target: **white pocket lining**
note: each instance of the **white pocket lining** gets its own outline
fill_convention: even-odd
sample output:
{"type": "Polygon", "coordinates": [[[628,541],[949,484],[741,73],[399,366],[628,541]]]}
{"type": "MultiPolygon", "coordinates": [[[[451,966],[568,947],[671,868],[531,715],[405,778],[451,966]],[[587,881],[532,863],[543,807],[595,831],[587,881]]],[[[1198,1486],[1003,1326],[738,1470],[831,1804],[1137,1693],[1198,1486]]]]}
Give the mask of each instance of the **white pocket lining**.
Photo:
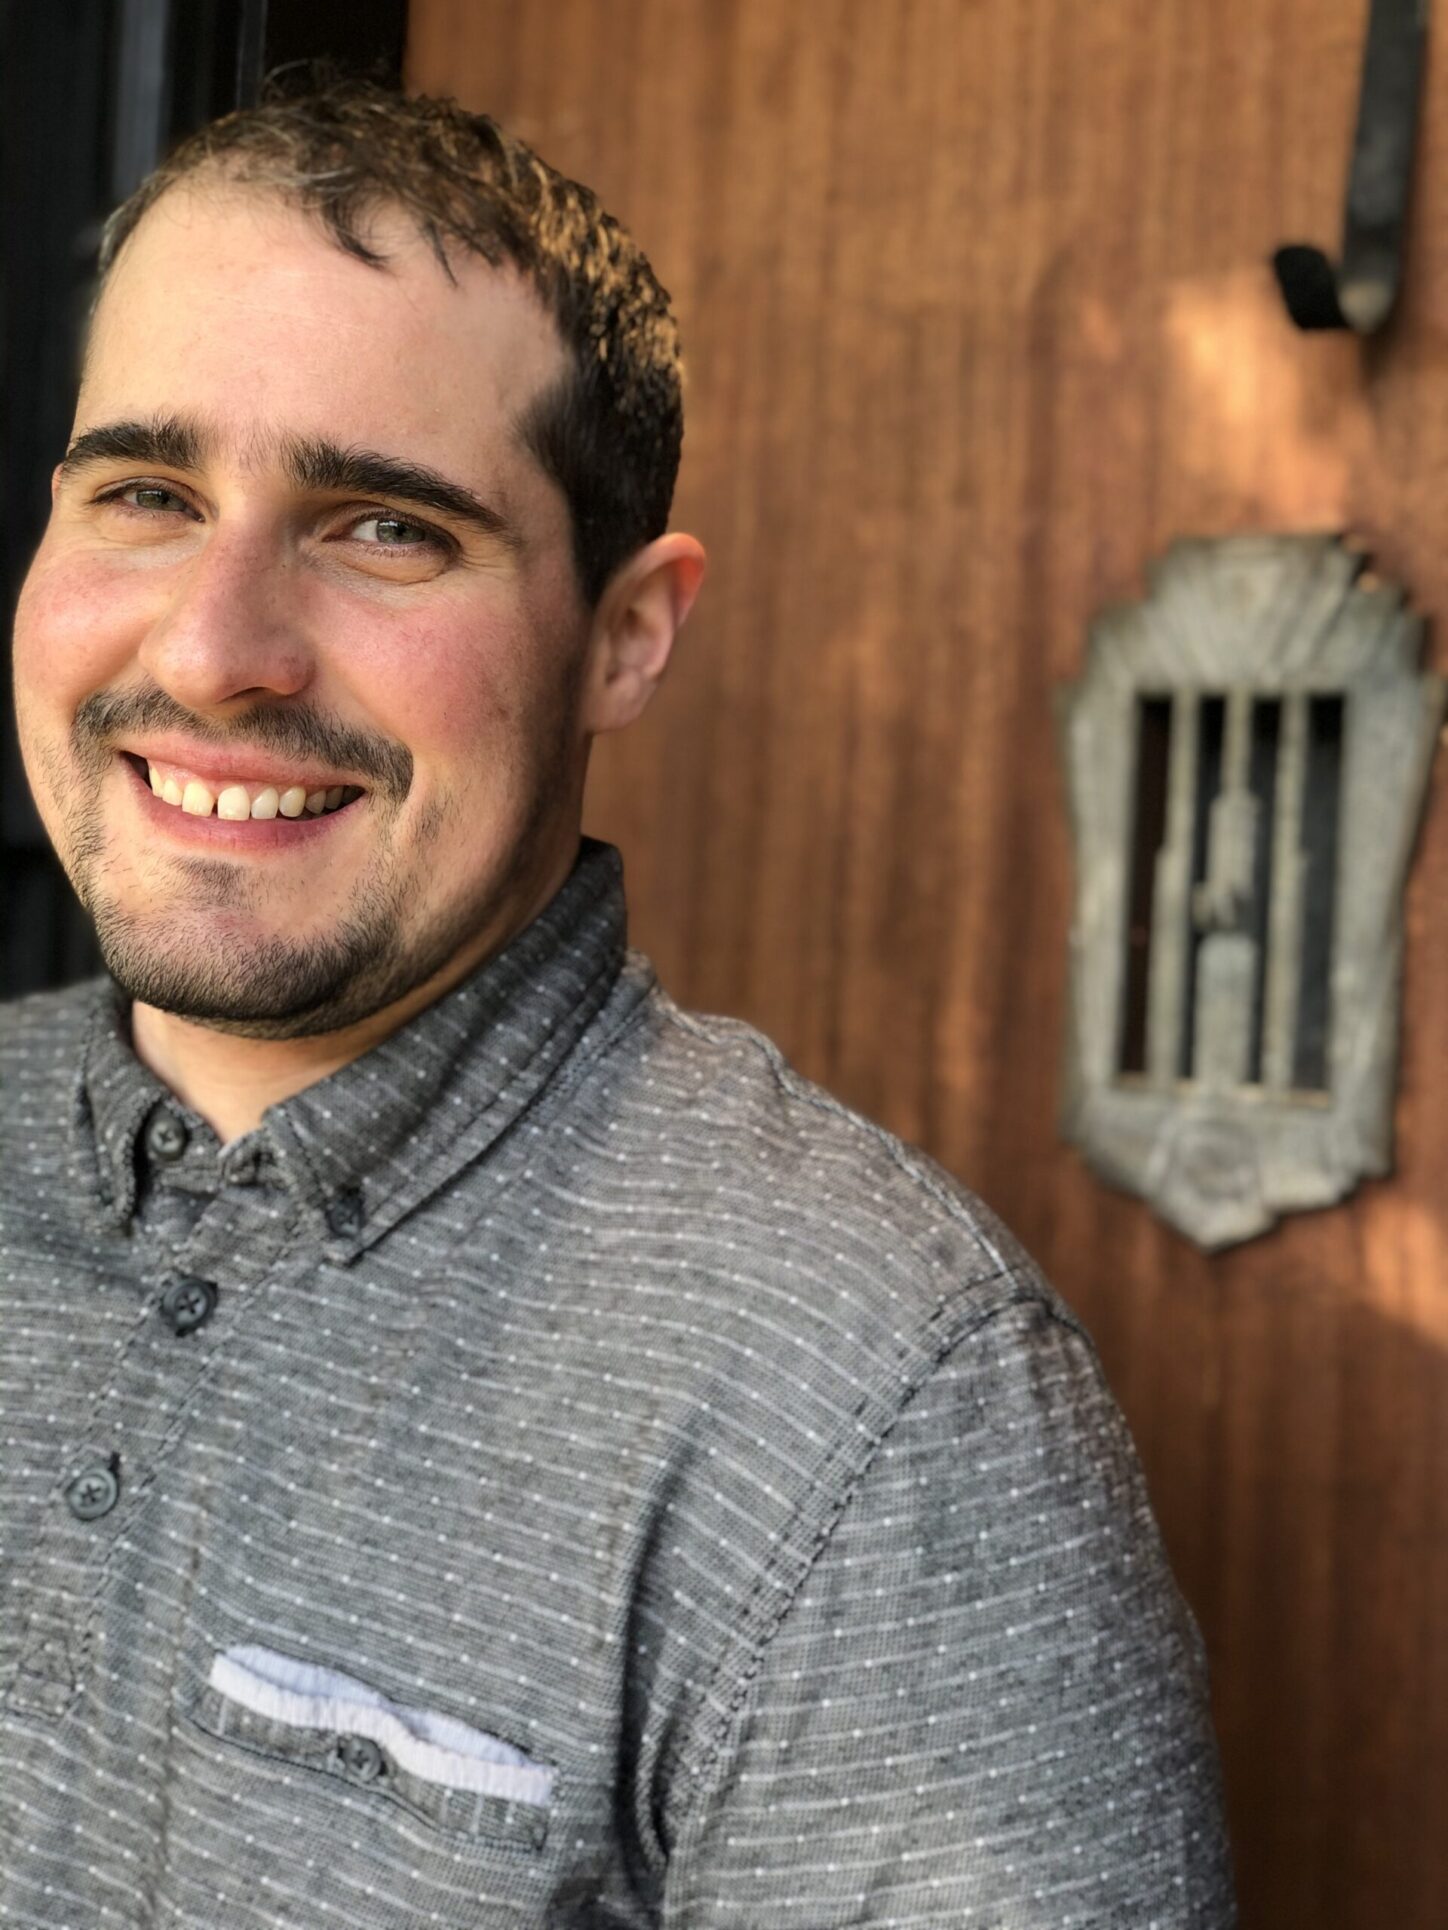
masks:
{"type": "Polygon", "coordinates": [[[444,1714],[395,1704],[367,1685],[338,1671],[299,1661],[258,1645],[239,1645],[215,1656],[208,1679],[212,1688],[247,1711],[285,1726],[366,1736],[385,1749],[399,1766],[423,1782],[539,1806],[549,1805],[554,1771],[534,1762],[511,1745],[444,1714]]]}

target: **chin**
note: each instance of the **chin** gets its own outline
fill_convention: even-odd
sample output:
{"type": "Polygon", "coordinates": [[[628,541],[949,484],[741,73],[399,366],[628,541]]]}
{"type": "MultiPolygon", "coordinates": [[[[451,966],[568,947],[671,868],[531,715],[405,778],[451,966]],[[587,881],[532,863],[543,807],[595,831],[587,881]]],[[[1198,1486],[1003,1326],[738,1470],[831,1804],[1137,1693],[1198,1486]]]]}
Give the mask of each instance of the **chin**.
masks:
{"type": "Polygon", "coordinates": [[[359,915],[313,937],[282,936],[244,909],[187,909],[170,916],[133,916],[113,902],[91,906],[102,957],[111,976],[132,1000],[183,1019],[255,1037],[286,1038],[333,1031],[370,1015],[408,986],[414,969],[392,905],[374,902],[359,915]]]}
{"type": "Polygon", "coordinates": [[[132,1000],[186,1020],[260,1037],[294,1037],[333,1029],[349,1021],[345,1009],[354,1005],[363,987],[351,962],[323,950],[278,944],[248,947],[239,962],[224,970],[207,963],[189,963],[128,936],[98,929],[101,952],[109,973],[132,1000]]]}
{"type": "Polygon", "coordinates": [[[444,981],[448,966],[470,956],[501,910],[496,898],[458,906],[423,928],[408,925],[403,916],[405,892],[370,893],[330,930],[305,940],[257,930],[254,917],[221,911],[139,920],[112,904],[93,909],[102,956],[111,975],[133,1001],[216,1030],[257,1039],[295,1039],[337,1032],[365,1022],[439,977],[444,981]],[[233,933],[220,936],[228,922],[233,933]]]}

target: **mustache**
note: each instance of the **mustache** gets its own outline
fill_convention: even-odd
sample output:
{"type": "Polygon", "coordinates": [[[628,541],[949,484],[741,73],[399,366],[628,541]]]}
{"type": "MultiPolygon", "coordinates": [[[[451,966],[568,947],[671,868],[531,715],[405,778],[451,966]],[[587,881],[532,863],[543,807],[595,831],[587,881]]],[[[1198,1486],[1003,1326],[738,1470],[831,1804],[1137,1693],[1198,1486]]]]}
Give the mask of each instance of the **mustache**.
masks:
{"type": "Polygon", "coordinates": [[[371,790],[400,804],[412,785],[413,757],[404,746],[342,724],[306,708],[262,704],[225,727],[189,712],[159,687],[141,690],[98,692],[81,702],[72,721],[72,742],[79,757],[98,765],[118,734],[169,731],[184,732],[199,743],[232,751],[257,749],[357,772],[368,779],[371,790]]]}

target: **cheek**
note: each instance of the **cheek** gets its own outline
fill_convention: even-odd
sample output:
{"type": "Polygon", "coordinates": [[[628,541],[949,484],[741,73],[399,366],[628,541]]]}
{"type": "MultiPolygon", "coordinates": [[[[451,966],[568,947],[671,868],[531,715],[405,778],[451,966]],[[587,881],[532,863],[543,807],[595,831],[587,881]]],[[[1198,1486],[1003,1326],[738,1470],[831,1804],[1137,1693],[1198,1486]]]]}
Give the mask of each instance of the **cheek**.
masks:
{"type": "Polygon", "coordinates": [[[139,612],[130,612],[129,603],[139,601],[113,573],[75,559],[47,555],[43,547],[24,583],[16,609],[14,644],[17,704],[63,704],[71,712],[82,698],[114,679],[133,653],[127,641],[144,624],[139,612]]]}
{"type": "Polygon", "coordinates": [[[547,642],[517,624],[480,616],[468,621],[419,620],[400,640],[395,631],[369,639],[352,636],[348,682],[386,733],[412,750],[421,772],[430,769],[437,784],[453,792],[495,787],[500,780],[529,769],[537,760],[533,745],[545,735],[556,708],[557,677],[550,673],[547,642]]]}

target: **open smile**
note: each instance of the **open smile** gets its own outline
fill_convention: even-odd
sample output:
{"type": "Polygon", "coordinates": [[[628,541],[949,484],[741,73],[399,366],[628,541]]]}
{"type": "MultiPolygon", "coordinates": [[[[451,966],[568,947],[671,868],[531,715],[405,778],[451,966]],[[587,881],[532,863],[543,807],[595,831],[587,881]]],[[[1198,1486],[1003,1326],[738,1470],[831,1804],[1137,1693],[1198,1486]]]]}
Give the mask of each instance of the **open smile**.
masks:
{"type": "Polygon", "coordinates": [[[357,786],[330,786],[309,791],[305,785],[241,779],[209,780],[189,775],[177,767],[152,763],[141,755],[123,751],[115,754],[146,824],[196,849],[253,853],[297,851],[333,834],[343,819],[354,819],[369,796],[357,786]]]}

